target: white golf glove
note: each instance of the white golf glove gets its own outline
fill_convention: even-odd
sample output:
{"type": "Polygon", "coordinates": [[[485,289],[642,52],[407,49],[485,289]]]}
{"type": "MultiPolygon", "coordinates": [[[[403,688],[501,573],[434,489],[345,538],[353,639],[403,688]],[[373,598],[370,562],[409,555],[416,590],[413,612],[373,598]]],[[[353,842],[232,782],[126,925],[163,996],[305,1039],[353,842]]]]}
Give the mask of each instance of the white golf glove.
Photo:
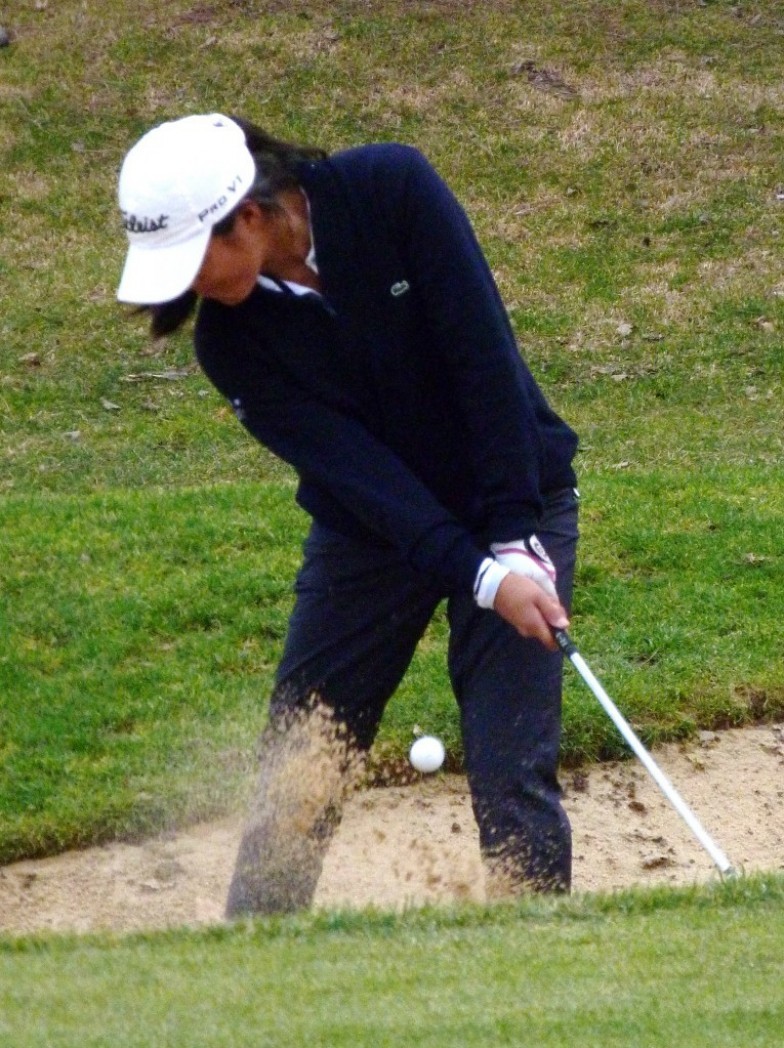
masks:
{"type": "Polygon", "coordinates": [[[543,588],[549,596],[558,599],[555,585],[556,579],[556,569],[536,535],[532,535],[529,539],[523,539],[507,543],[493,543],[490,548],[498,563],[512,572],[530,578],[543,588]]]}
{"type": "Polygon", "coordinates": [[[556,569],[537,537],[532,535],[528,540],[523,539],[511,542],[490,544],[493,557],[486,557],[480,566],[474,588],[474,596],[477,604],[484,609],[492,609],[499,586],[508,573],[512,572],[530,578],[543,588],[547,594],[558,599],[555,587],[556,569]]]}

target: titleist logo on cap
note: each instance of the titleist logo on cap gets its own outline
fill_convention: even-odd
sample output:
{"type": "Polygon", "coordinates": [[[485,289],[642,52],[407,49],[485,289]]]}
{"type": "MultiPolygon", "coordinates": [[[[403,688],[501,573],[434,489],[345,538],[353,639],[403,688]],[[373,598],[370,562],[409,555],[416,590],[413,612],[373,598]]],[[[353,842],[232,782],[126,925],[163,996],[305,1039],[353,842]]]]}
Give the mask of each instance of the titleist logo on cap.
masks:
{"type": "Polygon", "coordinates": [[[128,232],[137,233],[153,233],[167,228],[167,224],[170,216],[165,214],[161,214],[156,218],[152,218],[146,217],[140,218],[133,214],[122,210],[123,226],[128,232]]]}

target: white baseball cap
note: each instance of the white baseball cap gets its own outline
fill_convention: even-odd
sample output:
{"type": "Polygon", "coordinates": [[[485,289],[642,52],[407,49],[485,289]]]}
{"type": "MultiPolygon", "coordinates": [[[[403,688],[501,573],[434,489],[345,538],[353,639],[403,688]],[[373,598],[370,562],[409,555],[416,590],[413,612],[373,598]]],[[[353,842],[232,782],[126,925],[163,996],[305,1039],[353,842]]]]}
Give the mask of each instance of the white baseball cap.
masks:
{"type": "Polygon", "coordinates": [[[256,168],[240,126],[222,114],[195,115],[161,124],[146,133],[126,155],[119,176],[118,199],[130,246],[116,297],[121,301],[146,305],[166,302],[178,297],[191,286],[202,264],[213,226],[232,211],[252,187],[256,168]]]}

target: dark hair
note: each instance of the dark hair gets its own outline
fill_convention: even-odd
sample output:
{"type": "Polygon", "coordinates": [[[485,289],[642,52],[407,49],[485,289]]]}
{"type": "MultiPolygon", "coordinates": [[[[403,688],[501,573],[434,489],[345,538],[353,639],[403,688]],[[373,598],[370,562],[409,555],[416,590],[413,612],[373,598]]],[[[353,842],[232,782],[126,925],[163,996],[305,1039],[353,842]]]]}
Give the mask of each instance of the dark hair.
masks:
{"type": "MultiPolygon", "coordinates": [[[[319,148],[301,145],[275,138],[256,125],[240,117],[232,116],[233,120],[242,128],[256,167],[256,174],[252,187],[242,200],[252,200],[262,208],[270,211],[280,208],[278,197],[282,191],[300,186],[299,169],[302,163],[327,158],[327,152],[319,148]]],[[[150,328],[153,338],[163,337],[179,329],[191,315],[197,302],[197,294],[189,289],[179,297],[168,302],[141,307],[141,312],[150,313],[150,328]]],[[[219,236],[228,234],[233,227],[241,203],[212,227],[212,233],[219,236]]]]}

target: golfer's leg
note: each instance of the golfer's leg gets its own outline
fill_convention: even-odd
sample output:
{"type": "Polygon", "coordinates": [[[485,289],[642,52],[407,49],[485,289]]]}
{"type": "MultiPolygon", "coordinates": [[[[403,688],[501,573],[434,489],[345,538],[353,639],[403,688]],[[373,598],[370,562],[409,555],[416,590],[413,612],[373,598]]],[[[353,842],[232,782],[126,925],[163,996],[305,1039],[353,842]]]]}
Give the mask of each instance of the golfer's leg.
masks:
{"type": "Polygon", "coordinates": [[[297,598],[270,708],[269,721],[261,737],[259,778],[255,796],[240,847],[227,901],[227,915],[285,912],[310,906],[329,842],[340,820],[342,802],[361,772],[386,704],[408,667],[418,642],[438,602],[437,595],[423,589],[420,580],[388,554],[314,531],[306,546],[306,558],[297,581],[297,598]]]}
{"type": "MultiPolygon", "coordinates": [[[[450,603],[450,671],[461,711],[467,772],[479,831],[489,897],[499,897],[527,890],[568,891],[571,879],[571,832],[557,778],[561,716],[562,655],[550,653],[537,642],[523,639],[499,617],[461,598],[450,603]]],[[[557,567],[561,599],[569,606],[574,568],[577,510],[572,492],[550,502],[538,534],[557,567]]]]}
{"type": "Polygon", "coordinates": [[[259,771],[254,794],[239,849],[227,901],[227,916],[284,912],[308,906],[321,870],[323,855],[339,818],[341,801],[349,775],[350,747],[335,723],[330,710],[315,701],[310,708],[293,711],[288,717],[271,720],[261,735],[259,750],[259,771]]]}
{"type": "Polygon", "coordinates": [[[489,897],[496,897],[524,890],[567,890],[570,884],[571,850],[569,822],[561,804],[557,773],[560,726],[560,654],[554,656],[535,642],[521,639],[503,620],[492,621],[481,612],[470,608],[455,614],[452,634],[454,687],[460,703],[466,767],[479,832],[489,897]]]}

